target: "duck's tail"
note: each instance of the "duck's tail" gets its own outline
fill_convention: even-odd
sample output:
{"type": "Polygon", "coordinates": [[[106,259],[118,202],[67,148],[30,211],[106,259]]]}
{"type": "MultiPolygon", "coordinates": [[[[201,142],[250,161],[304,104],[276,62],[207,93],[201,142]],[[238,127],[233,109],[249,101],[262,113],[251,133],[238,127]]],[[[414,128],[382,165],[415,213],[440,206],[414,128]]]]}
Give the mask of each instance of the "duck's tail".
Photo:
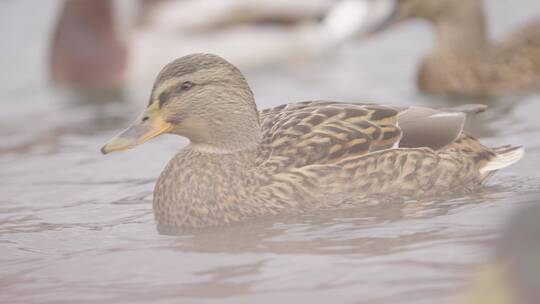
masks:
{"type": "Polygon", "coordinates": [[[515,146],[507,145],[501,147],[493,148],[493,152],[495,153],[495,157],[486,162],[480,169],[480,173],[486,177],[490,176],[493,173],[498,170],[509,166],[515,163],[521,159],[525,155],[524,149],[520,146],[515,146]]]}

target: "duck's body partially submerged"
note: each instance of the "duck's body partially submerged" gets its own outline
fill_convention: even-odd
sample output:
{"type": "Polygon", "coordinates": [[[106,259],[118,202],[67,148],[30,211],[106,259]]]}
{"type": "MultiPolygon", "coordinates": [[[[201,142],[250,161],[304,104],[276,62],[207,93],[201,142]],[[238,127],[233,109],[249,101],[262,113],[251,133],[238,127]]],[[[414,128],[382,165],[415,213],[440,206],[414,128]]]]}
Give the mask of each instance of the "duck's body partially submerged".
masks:
{"type": "Polygon", "coordinates": [[[481,184],[491,173],[516,161],[522,156],[522,148],[506,147],[491,150],[462,132],[465,115],[461,110],[478,110],[482,107],[440,110],[416,107],[404,108],[366,104],[352,104],[323,101],[294,103],[258,112],[248,85],[241,74],[236,68],[217,56],[199,54],[183,57],[166,66],[156,80],[148,108],[134,125],[107,144],[103,149],[104,153],[127,148],[165,132],[178,134],[188,137],[191,143],[173,158],[162,173],[155,187],[154,210],[159,225],[165,227],[199,227],[225,224],[257,216],[319,208],[340,208],[383,197],[406,197],[419,198],[466,190],[481,184]]]}

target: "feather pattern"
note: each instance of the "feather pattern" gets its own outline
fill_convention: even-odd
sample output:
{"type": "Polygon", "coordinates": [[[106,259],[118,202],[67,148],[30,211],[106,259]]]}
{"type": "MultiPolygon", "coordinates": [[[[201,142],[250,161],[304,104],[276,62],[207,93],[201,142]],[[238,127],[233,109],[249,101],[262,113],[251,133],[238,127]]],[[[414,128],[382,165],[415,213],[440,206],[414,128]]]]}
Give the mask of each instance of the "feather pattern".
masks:
{"type": "MultiPolygon", "coordinates": [[[[418,114],[417,108],[406,108],[369,104],[343,103],[327,101],[311,101],[287,104],[264,110],[259,113],[261,128],[261,144],[254,150],[234,155],[232,163],[222,155],[217,158],[205,154],[203,162],[204,173],[191,170],[186,185],[213,183],[212,191],[186,191],[180,197],[199,198],[180,212],[176,208],[162,209],[166,201],[178,201],[179,197],[166,197],[166,193],[179,193],[161,185],[177,179],[194,166],[193,160],[200,160],[201,156],[195,150],[171,162],[162,175],[156,186],[156,198],[155,207],[160,224],[164,227],[197,227],[235,222],[255,216],[300,211],[308,209],[345,208],[359,205],[368,201],[393,197],[425,198],[443,194],[467,191],[481,184],[489,175],[481,170],[497,158],[497,151],[480,144],[475,138],[462,132],[462,125],[456,126],[458,134],[452,141],[437,149],[424,146],[401,148],[397,147],[404,134],[398,123],[401,115],[413,109],[418,114]],[[200,178],[209,172],[222,172],[217,176],[200,178]]],[[[425,115],[450,116],[462,108],[438,110],[429,109],[425,115]]],[[[466,108],[470,113],[485,107],[471,105],[466,108]]],[[[435,120],[427,120],[433,125],[435,120]]]]}

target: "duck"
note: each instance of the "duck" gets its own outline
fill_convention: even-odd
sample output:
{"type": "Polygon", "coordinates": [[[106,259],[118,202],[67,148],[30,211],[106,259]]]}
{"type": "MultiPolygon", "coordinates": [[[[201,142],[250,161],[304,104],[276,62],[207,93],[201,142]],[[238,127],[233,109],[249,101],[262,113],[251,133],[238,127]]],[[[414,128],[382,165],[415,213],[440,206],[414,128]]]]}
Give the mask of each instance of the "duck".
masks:
{"type": "Polygon", "coordinates": [[[132,125],[105,144],[100,151],[104,154],[129,149],[164,133],[179,135],[189,139],[189,143],[169,161],[157,180],[154,190],[153,207],[156,223],[163,229],[186,229],[226,225],[262,216],[359,206],[363,203],[396,197],[420,199],[450,193],[468,192],[480,185],[496,171],[518,161],[524,154],[523,148],[511,146],[488,148],[463,131],[466,114],[484,110],[484,105],[465,105],[457,108],[441,109],[390,106],[371,103],[344,103],[324,100],[289,103],[259,111],[249,84],[239,69],[221,57],[213,54],[197,53],[178,58],[165,66],[155,80],[147,107],[132,125]]]}
{"type": "Polygon", "coordinates": [[[358,28],[361,37],[370,37],[409,20],[423,20],[429,22],[435,33],[435,46],[422,60],[418,69],[416,83],[421,92],[439,95],[456,95],[477,97],[522,94],[537,90],[540,86],[540,19],[532,20],[515,31],[502,41],[489,41],[483,0],[466,0],[462,1],[448,0],[384,0],[380,1],[360,0],[356,5],[358,10],[376,11],[379,17],[358,28]],[[379,9],[381,2],[387,3],[384,13],[379,9]],[[378,3],[375,8],[373,3],[378,3]]]}
{"type": "Polygon", "coordinates": [[[238,0],[214,1],[210,0],[172,1],[155,0],[151,1],[78,0],[63,2],[50,42],[49,67],[48,71],[52,84],[58,87],[78,90],[99,91],[133,90],[153,80],[148,75],[156,75],[163,65],[183,54],[189,54],[203,50],[217,52],[245,69],[250,69],[277,63],[289,63],[319,56],[334,49],[357,28],[356,21],[362,19],[356,14],[347,13],[347,7],[336,5],[334,0],[305,0],[292,2],[283,0],[262,3],[255,1],[238,0]],[[262,21],[274,23],[260,26],[262,21]],[[206,18],[199,18],[203,11],[206,18]],[[249,49],[244,45],[252,45],[249,49]]]}

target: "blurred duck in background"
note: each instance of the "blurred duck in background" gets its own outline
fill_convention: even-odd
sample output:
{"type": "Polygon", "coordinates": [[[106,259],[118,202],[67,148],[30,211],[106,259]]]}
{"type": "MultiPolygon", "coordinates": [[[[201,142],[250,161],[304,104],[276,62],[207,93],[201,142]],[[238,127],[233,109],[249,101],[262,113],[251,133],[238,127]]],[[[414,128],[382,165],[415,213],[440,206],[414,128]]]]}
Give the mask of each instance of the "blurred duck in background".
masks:
{"type": "Polygon", "coordinates": [[[83,88],[87,87],[96,88],[106,88],[119,86],[123,81],[127,62],[128,50],[124,42],[115,29],[115,21],[109,0],[75,0],[65,2],[52,42],[52,47],[50,61],[50,68],[53,81],[58,84],[63,84],[83,88]]]}
{"type": "Polygon", "coordinates": [[[267,1],[253,0],[199,0],[169,1],[157,0],[149,1],[95,0],[66,0],[63,6],[51,45],[50,70],[53,81],[57,84],[69,87],[89,89],[115,88],[146,83],[150,83],[162,66],[178,56],[196,52],[209,52],[216,53],[236,63],[243,68],[251,68],[266,64],[300,59],[325,53],[355,34],[365,20],[365,10],[349,9],[349,3],[341,3],[334,0],[267,1]]]}
{"type": "Polygon", "coordinates": [[[436,37],[435,46],[431,53],[424,58],[418,72],[417,81],[419,89],[427,93],[478,96],[491,96],[525,92],[540,88],[540,19],[530,23],[509,35],[508,39],[498,42],[491,42],[488,38],[483,2],[481,0],[346,0],[356,4],[357,10],[364,10],[368,6],[368,12],[377,10],[377,16],[386,15],[377,22],[372,21],[360,30],[363,34],[375,34],[405,20],[420,19],[428,21],[434,29],[436,37]],[[388,3],[387,7],[394,7],[382,14],[379,10],[382,1],[388,3]]]}
{"type": "Polygon", "coordinates": [[[375,34],[405,20],[422,19],[431,23],[436,33],[435,49],[421,62],[417,79],[419,89],[428,93],[477,96],[488,96],[527,92],[540,87],[540,21],[534,22],[512,33],[509,38],[499,42],[489,42],[482,0],[311,0],[290,1],[230,0],[192,0],[176,1],[154,0],[125,1],[119,0],[67,0],[64,4],[51,46],[51,74],[55,83],[80,88],[120,87],[126,84],[149,83],[162,65],[179,56],[196,52],[217,53],[245,69],[267,64],[308,58],[327,53],[343,42],[357,37],[375,34]]]}
{"type": "Polygon", "coordinates": [[[486,264],[469,290],[457,303],[464,304],[535,304],[539,302],[540,296],[540,220],[540,204],[536,203],[522,208],[512,216],[503,229],[502,237],[498,240],[494,256],[489,264],[486,264]]]}

